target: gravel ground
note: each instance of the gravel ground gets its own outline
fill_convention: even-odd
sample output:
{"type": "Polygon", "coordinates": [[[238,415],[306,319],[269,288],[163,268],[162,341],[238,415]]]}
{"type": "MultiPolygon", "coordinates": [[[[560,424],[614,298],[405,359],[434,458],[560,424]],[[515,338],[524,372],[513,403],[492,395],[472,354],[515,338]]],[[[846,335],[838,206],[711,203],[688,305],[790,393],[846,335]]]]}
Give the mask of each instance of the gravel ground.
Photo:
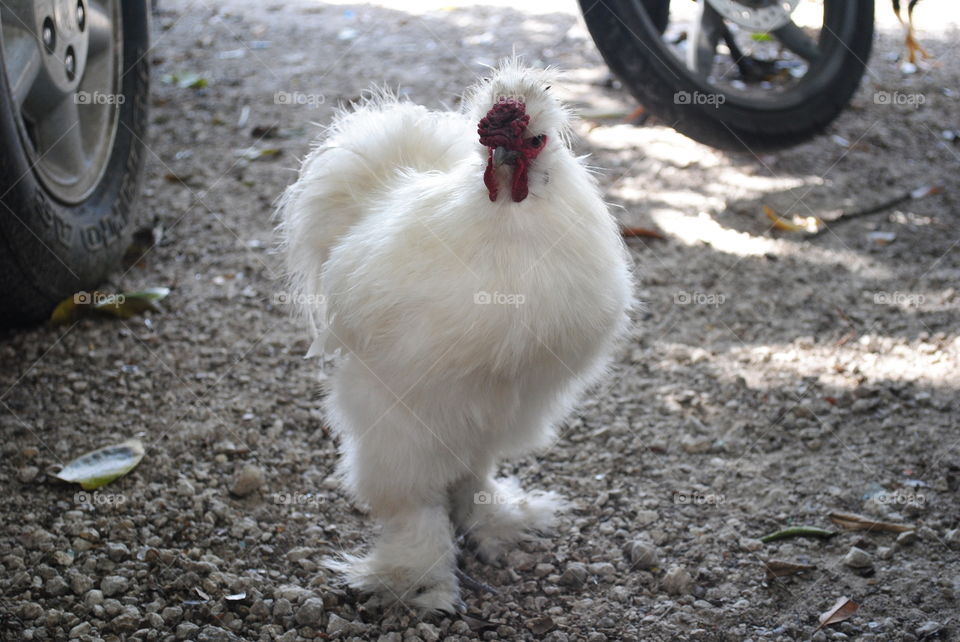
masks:
{"type": "Polygon", "coordinates": [[[163,312],[127,321],[95,321],[9,333],[0,338],[0,426],[1,430],[0,635],[4,639],[297,640],[301,639],[418,640],[502,639],[607,640],[957,639],[960,635],[960,453],[957,392],[960,387],[958,174],[960,149],[940,132],[960,129],[960,72],[956,10],[945,0],[931,0],[918,7],[919,36],[937,58],[917,74],[900,72],[900,36],[883,1],[880,39],[863,89],[827,135],[788,152],[761,156],[718,153],[655,124],[640,128],[587,119],[579,124],[580,146],[604,172],[602,184],[626,223],[661,227],[667,239],[631,243],[645,306],[607,381],[585,398],[551,450],[504,467],[535,487],[556,489],[576,503],[554,535],[523,544],[500,569],[464,555],[466,573],[499,589],[497,596],[466,590],[467,616],[421,618],[401,607],[384,613],[368,607],[318,566],[323,557],[366,542],[371,526],[331,479],[336,449],[319,410],[316,364],[303,360],[308,338],[289,316],[272,247],[271,206],[336,104],[383,80],[428,106],[452,105],[478,72],[512,50],[569,71],[563,94],[586,114],[630,110],[633,103],[610,79],[571,4],[543,12],[502,7],[441,7],[415,12],[372,6],[164,0],[155,18],[154,95],[142,217],[165,228],[161,245],[103,289],[173,288],[163,312]],[[142,438],[148,453],[136,471],[94,493],[81,493],[47,474],[76,454],[134,436],[142,438]],[[760,208],[809,215],[865,206],[931,181],[944,185],[945,193],[851,222],[810,241],[770,230],[760,208]],[[793,525],[828,527],[835,509],[915,525],[913,533],[844,532],[829,540],[797,539],[762,545],[759,536],[793,525]],[[816,633],[817,616],[845,595],[861,605],[858,613],[840,625],[816,633]],[[775,558],[815,567],[798,575],[767,580],[763,563],[775,558]],[[878,90],[925,97],[923,104],[877,104],[878,90]],[[872,232],[893,232],[896,241],[878,245],[872,232]],[[204,88],[178,87],[189,83],[191,73],[207,80],[204,88]]]}

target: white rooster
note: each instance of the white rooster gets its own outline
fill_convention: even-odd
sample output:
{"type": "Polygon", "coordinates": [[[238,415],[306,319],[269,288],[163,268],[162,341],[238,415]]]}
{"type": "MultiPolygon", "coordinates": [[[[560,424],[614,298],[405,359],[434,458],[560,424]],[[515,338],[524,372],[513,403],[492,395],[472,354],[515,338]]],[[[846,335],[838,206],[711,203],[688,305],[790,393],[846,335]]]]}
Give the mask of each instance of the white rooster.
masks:
{"type": "Polygon", "coordinates": [[[550,91],[551,72],[530,69],[513,58],[466,93],[463,113],[433,112],[379,90],[351,110],[338,113],[320,145],[305,159],[298,179],[280,200],[280,230],[296,299],[306,302],[317,340],[311,351],[342,355],[331,380],[325,409],[341,445],[340,473],[347,488],[383,528],[369,553],[328,562],[356,589],[427,610],[452,610],[460,606],[455,532],[464,533],[485,561],[493,561],[525,534],[547,528],[563,500],[553,492],[523,492],[514,480],[494,478],[499,459],[545,445],[579,393],[600,374],[618,336],[625,327],[632,289],[628,260],[616,223],[607,210],[592,176],[568,147],[569,114],[550,91]]]}

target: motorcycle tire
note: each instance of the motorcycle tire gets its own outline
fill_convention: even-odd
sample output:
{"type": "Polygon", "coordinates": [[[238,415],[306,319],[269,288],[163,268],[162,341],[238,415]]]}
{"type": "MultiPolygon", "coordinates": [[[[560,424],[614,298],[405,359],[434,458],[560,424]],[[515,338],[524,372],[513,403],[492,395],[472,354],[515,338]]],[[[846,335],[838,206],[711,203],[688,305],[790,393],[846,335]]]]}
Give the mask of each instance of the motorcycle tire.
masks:
{"type": "Polygon", "coordinates": [[[704,78],[692,73],[680,58],[668,49],[662,37],[669,8],[669,0],[579,0],[589,31],[608,66],[646,110],[688,137],[719,149],[763,151],[779,150],[808,140],[820,132],[841,113],[859,86],[872,45],[874,26],[874,0],[824,0],[824,24],[818,44],[820,54],[796,87],[777,101],[751,100],[713,86],[704,78]],[[690,95],[701,94],[723,94],[722,98],[700,104],[678,101],[677,96],[690,95]]]}

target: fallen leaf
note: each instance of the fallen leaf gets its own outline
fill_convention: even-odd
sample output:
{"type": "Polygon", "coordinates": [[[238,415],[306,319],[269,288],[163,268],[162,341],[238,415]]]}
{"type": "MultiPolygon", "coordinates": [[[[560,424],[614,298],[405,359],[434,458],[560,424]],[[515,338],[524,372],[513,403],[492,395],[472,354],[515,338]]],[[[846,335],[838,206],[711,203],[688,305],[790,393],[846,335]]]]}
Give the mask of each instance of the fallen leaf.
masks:
{"type": "Polygon", "coordinates": [[[208,82],[205,78],[196,73],[188,72],[183,74],[166,74],[161,77],[162,82],[175,85],[181,88],[201,89],[207,86],[208,82]]]}
{"type": "Polygon", "coordinates": [[[169,288],[149,288],[145,290],[126,293],[122,293],[100,303],[95,304],[91,307],[95,312],[123,319],[128,319],[147,310],[154,311],[160,311],[154,303],[165,298],[169,293],[169,288]]]}
{"type": "Polygon", "coordinates": [[[71,461],[54,476],[64,481],[79,483],[84,490],[94,490],[126,474],[138,465],[144,454],[144,449],[140,440],[132,439],[121,443],[101,448],[87,453],[71,461]]]}
{"type": "Polygon", "coordinates": [[[815,569],[816,567],[812,565],[802,564],[781,560],[773,559],[764,563],[767,576],[768,579],[792,575],[815,569]]]}
{"type": "Polygon", "coordinates": [[[914,526],[905,524],[900,524],[888,522],[876,521],[860,515],[850,513],[832,512],[829,516],[832,521],[839,526],[847,530],[874,530],[886,532],[894,532],[898,533],[916,530],[914,526]]]}
{"type": "Polygon", "coordinates": [[[246,593],[244,592],[233,594],[224,595],[224,599],[228,601],[237,601],[242,600],[246,598],[246,593]]]}
{"type": "Polygon", "coordinates": [[[120,293],[89,292],[81,291],[65,299],[58,304],[51,315],[50,322],[55,325],[72,322],[82,318],[97,316],[110,316],[123,319],[128,319],[147,310],[156,311],[161,310],[154,304],[169,295],[171,289],[164,287],[154,287],[139,291],[120,293]]]}
{"type": "Polygon", "coordinates": [[[621,227],[621,233],[624,238],[629,238],[646,237],[660,239],[665,239],[666,237],[660,232],[654,229],[642,227],[621,227]]]}
{"type": "Polygon", "coordinates": [[[250,161],[272,158],[282,155],[282,149],[276,148],[265,148],[259,149],[254,147],[250,147],[240,153],[241,158],[250,161]]]}
{"type": "Polygon", "coordinates": [[[772,208],[764,205],[763,210],[764,215],[772,222],[774,227],[784,231],[814,233],[818,231],[824,224],[820,218],[814,216],[804,217],[794,216],[791,223],[780,217],[772,208]]]}
{"type": "Polygon", "coordinates": [[[804,526],[797,526],[778,531],[759,538],[761,542],[766,543],[783,539],[799,537],[824,538],[829,538],[835,536],[836,532],[816,527],[804,526]]]}
{"type": "Polygon", "coordinates": [[[188,185],[189,180],[193,177],[190,175],[186,175],[178,174],[174,172],[169,172],[164,174],[164,178],[167,182],[185,185],[188,185]]]}
{"type": "Polygon", "coordinates": [[[814,630],[819,630],[823,627],[842,622],[853,616],[859,608],[859,605],[854,602],[849,598],[845,597],[840,597],[830,609],[819,616],[820,625],[814,630]]]}

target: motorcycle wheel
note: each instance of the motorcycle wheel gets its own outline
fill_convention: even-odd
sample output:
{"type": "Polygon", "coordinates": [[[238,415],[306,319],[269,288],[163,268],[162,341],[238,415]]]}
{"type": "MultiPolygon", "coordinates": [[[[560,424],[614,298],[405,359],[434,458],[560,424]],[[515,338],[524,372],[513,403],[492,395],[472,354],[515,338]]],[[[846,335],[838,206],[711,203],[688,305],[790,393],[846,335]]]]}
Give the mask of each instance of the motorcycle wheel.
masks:
{"type": "Polygon", "coordinates": [[[874,0],[823,0],[819,27],[796,25],[794,15],[782,7],[799,3],[758,0],[702,0],[698,2],[661,0],[579,0],[586,24],[606,63],[646,110],[689,137],[720,149],[764,151],[777,150],[806,141],[824,129],[844,109],[861,81],[873,42],[874,0]],[[760,11],[779,10],[789,21],[763,29],[760,11]],[[675,26],[674,15],[685,10],[692,14],[685,31],[675,26]]]}

